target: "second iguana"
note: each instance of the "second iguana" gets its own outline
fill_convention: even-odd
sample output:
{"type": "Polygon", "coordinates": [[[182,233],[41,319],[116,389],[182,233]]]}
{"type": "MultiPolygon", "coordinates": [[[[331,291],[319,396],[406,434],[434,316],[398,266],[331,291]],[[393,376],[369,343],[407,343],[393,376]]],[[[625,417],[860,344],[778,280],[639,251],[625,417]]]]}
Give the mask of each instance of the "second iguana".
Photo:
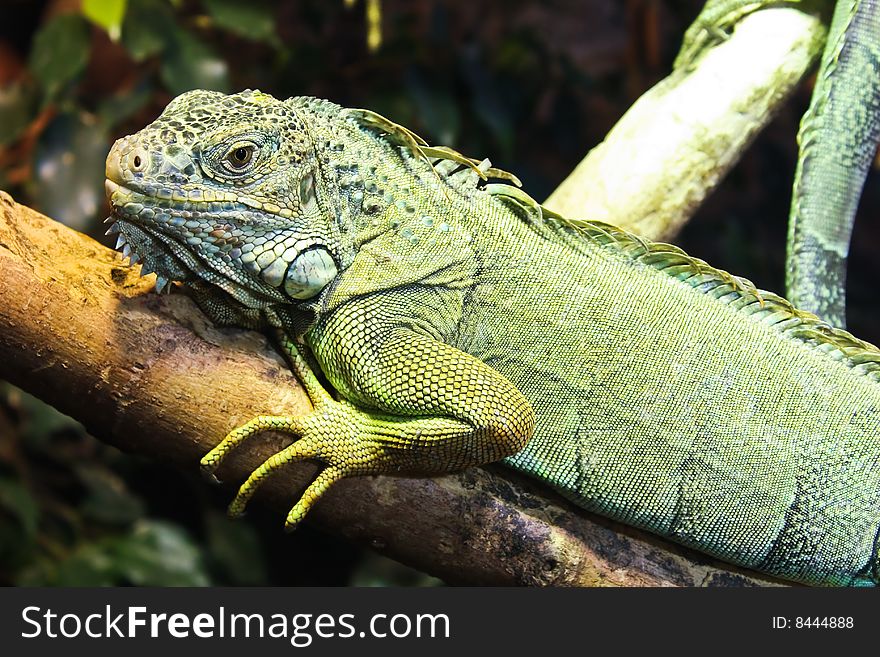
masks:
{"type": "Polygon", "coordinates": [[[410,131],[374,113],[303,97],[282,101],[254,90],[233,95],[194,90],[175,99],[154,123],[115,144],[107,160],[107,186],[120,247],[157,277],[158,290],[179,282],[215,322],[271,331],[308,391],[316,410],[303,417],[260,417],[233,431],[202,462],[212,471],[233,447],[262,430],[292,433],[297,439],[251,474],[231,507],[238,513],[266,475],[292,460],[315,459],[325,467],[291,510],[287,523],[294,527],[330,485],[348,475],[395,473],[431,475],[498,460],[545,481],[580,506],[664,536],[733,563],[807,583],[868,585],[880,582],[880,353],[873,346],[669,245],[651,243],[600,222],[564,219],[547,211],[517,187],[515,177],[444,147],[430,147],[410,131]]]}

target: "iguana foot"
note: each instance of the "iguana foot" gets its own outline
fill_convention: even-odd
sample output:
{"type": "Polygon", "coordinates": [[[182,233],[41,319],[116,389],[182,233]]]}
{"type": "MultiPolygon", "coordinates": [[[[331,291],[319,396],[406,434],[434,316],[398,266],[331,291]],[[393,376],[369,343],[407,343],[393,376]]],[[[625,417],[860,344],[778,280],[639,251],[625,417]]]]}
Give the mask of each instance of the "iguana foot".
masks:
{"type": "Polygon", "coordinates": [[[317,404],[314,411],[302,417],[282,416],[260,416],[233,430],[200,461],[203,472],[211,476],[231,450],[249,438],[264,431],[277,431],[297,436],[298,440],[270,457],[251,474],[241,487],[229,507],[229,514],[234,517],[242,515],[248,502],[264,479],[277,469],[291,462],[312,459],[323,462],[326,466],[310,484],[288,514],[285,525],[286,530],[294,529],[314,504],[333,483],[347,476],[384,473],[396,469],[389,458],[388,447],[373,418],[347,403],[328,399],[317,404]]]}
{"type": "Polygon", "coordinates": [[[293,529],[332,483],[349,476],[387,474],[432,475],[457,471],[504,458],[522,449],[534,431],[534,415],[530,404],[509,381],[483,363],[447,345],[417,335],[397,341],[398,352],[422,358],[418,376],[409,381],[390,369],[374,369],[374,379],[386,388],[405,387],[396,406],[381,399],[365,409],[345,400],[334,400],[323,387],[294,343],[281,334],[279,343],[312,402],[315,410],[301,417],[261,416],[235,429],[202,459],[202,470],[211,475],[229,452],[253,435],[270,430],[292,434],[299,439],[262,463],[241,487],[229,510],[231,515],[240,515],[263,479],[282,466],[294,461],[313,459],[326,465],[289,512],[286,529],[293,529]],[[469,417],[456,417],[456,409],[465,411],[469,417]],[[443,367],[455,374],[448,376],[443,367]]]}

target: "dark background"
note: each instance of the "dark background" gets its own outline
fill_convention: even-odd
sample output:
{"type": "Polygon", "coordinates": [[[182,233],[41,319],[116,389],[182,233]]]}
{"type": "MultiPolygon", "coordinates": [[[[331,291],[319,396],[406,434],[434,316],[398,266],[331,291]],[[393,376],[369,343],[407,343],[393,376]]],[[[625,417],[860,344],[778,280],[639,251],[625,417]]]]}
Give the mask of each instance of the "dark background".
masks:
{"type": "MultiPolygon", "coordinates": [[[[151,122],[174,95],[195,87],[227,91],[256,87],[275,96],[315,95],[349,106],[367,107],[411,128],[432,143],[447,144],[517,174],[531,195],[544,199],[613,125],[639,95],[668,73],[684,31],[703,5],[701,0],[412,1],[382,0],[381,46],[369,49],[366,0],[284,0],[280,2],[217,0],[129,0],[117,39],[83,16],[80,1],[0,2],[0,185],[19,201],[109,244],[100,225],[107,212],[103,196],[103,162],[112,141],[151,122]]],[[[0,584],[436,584],[435,580],[305,527],[288,537],[281,534],[282,517],[255,508],[246,521],[229,522],[222,513],[230,491],[209,489],[194,473],[183,473],[121,453],[90,438],[76,423],[0,380],[0,584]]],[[[676,241],[690,253],[774,291],[782,291],[786,224],[796,153],[796,131],[813,85],[807,80],[676,241]]],[[[880,314],[876,311],[872,285],[880,271],[875,261],[880,192],[876,170],[869,177],[857,220],[849,271],[849,327],[860,338],[880,343],[880,314]]]]}

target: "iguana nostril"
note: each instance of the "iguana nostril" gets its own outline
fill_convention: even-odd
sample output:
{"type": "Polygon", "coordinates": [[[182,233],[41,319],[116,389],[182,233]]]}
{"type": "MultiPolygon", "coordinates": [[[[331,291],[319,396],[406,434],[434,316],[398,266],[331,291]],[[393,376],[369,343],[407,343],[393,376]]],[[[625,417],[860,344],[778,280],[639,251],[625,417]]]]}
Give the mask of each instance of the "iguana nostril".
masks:
{"type": "Polygon", "coordinates": [[[136,174],[143,174],[150,167],[151,159],[148,151],[141,147],[131,148],[131,143],[127,137],[117,141],[113,146],[106,160],[105,174],[106,178],[123,185],[134,180],[136,174]]]}
{"type": "Polygon", "coordinates": [[[138,148],[131,152],[128,159],[129,167],[128,167],[131,171],[136,173],[145,171],[150,160],[147,152],[143,148],[138,148]]]}

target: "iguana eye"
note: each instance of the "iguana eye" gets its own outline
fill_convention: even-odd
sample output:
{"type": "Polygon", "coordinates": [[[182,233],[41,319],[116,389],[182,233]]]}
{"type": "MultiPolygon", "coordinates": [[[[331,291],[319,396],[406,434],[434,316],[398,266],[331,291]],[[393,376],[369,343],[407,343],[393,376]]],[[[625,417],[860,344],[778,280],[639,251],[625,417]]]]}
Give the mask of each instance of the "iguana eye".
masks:
{"type": "Polygon", "coordinates": [[[253,144],[239,144],[232,147],[225,156],[223,162],[230,169],[236,172],[244,170],[252,161],[256,148],[253,144]]]}

